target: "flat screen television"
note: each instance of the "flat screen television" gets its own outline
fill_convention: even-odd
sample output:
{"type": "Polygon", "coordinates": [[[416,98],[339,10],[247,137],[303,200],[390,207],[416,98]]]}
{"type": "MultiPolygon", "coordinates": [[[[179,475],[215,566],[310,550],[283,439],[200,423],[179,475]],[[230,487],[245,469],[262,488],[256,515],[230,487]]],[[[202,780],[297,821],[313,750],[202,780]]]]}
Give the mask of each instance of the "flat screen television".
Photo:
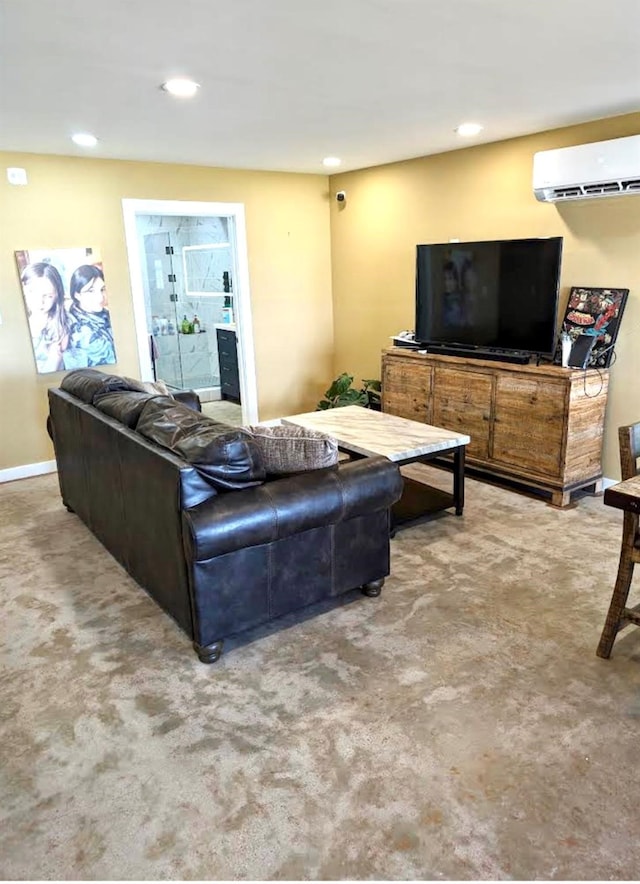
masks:
{"type": "Polygon", "coordinates": [[[431,350],[446,348],[534,354],[551,358],[555,352],[562,237],[491,241],[417,245],[415,340],[431,350]]]}

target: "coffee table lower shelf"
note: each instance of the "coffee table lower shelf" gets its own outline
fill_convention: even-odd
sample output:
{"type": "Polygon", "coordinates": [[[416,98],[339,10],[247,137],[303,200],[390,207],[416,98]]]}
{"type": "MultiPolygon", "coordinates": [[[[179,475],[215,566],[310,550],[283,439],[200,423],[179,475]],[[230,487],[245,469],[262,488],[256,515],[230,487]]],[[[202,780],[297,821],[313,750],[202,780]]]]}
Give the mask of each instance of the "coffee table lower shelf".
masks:
{"type": "Polygon", "coordinates": [[[404,475],[404,493],[392,510],[392,521],[398,525],[430,513],[453,507],[457,516],[462,515],[464,506],[465,447],[471,441],[468,435],[357,406],[345,406],[339,408],[281,418],[283,424],[292,424],[327,433],[336,439],[339,450],[354,458],[384,456],[401,467],[413,464],[428,463],[442,457],[453,458],[453,494],[448,493],[419,480],[415,481],[404,475]]]}
{"type": "Polygon", "coordinates": [[[404,486],[401,498],[392,508],[392,525],[398,526],[425,516],[433,514],[456,506],[456,501],[453,493],[445,491],[410,477],[403,476],[404,486]]]}

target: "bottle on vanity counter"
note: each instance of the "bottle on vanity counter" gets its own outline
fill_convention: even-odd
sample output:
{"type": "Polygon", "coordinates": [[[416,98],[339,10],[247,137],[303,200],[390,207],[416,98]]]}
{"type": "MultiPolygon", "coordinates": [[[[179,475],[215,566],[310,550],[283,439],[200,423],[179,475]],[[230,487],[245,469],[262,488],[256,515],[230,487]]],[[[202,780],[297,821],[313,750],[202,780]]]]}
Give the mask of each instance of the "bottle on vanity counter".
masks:
{"type": "Polygon", "coordinates": [[[233,313],[232,298],[227,295],[224,300],[224,305],[222,311],[222,322],[225,324],[232,324],[234,320],[233,313]]]}
{"type": "Polygon", "coordinates": [[[198,334],[201,332],[201,324],[199,319],[197,315],[194,315],[193,319],[192,324],[193,333],[198,334]]]}

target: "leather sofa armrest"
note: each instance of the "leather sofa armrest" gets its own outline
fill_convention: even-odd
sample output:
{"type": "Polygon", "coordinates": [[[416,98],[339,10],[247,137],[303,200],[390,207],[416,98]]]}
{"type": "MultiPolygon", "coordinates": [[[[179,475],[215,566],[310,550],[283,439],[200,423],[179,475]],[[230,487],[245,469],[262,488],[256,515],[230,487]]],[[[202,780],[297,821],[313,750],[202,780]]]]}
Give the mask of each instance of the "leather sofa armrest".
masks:
{"type": "Polygon", "coordinates": [[[195,411],[201,412],[201,401],[197,393],[191,389],[187,391],[179,391],[173,394],[174,399],[184,404],[195,411]]]}
{"type": "Polygon", "coordinates": [[[402,479],[398,467],[384,457],[372,457],[346,463],[333,467],[276,480],[254,488],[219,495],[183,512],[184,536],[187,555],[190,561],[202,561],[243,548],[269,543],[314,528],[330,525],[368,513],[389,508],[401,495],[402,479]]]}

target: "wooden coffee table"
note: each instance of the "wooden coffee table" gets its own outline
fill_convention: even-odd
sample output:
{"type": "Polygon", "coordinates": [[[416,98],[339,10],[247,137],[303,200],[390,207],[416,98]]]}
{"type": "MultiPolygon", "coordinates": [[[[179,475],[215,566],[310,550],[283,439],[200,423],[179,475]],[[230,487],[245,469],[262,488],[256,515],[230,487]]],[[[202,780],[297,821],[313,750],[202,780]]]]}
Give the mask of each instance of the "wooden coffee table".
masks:
{"type": "Polygon", "coordinates": [[[444,453],[453,453],[453,493],[448,493],[417,480],[404,477],[404,491],[401,499],[393,508],[394,522],[399,523],[416,518],[426,513],[454,507],[456,515],[462,515],[464,504],[464,477],[465,447],[471,440],[467,435],[357,406],[344,407],[283,417],[280,422],[320,431],[336,439],[341,450],[357,457],[382,455],[400,465],[432,460],[444,453]]]}

